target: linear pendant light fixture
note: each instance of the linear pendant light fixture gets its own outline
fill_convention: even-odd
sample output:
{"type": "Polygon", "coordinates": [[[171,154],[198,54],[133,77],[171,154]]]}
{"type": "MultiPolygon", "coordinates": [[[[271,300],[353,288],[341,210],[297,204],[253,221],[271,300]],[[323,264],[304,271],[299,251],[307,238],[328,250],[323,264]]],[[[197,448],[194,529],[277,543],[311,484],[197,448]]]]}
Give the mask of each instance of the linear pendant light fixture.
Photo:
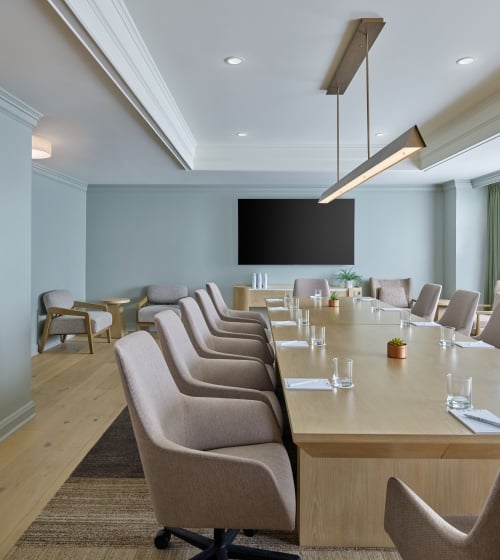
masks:
{"type": "Polygon", "coordinates": [[[426,146],[417,126],[411,128],[378,152],[374,156],[370,156],[370,122],[369,99],[369,79],[368,52],[385,24],[382,18],[365,18],[359,20],[356,31],[346,49],[327,90],[327,95],[337,94],[337,183],[325,190],[319,199],[319,203],[328,203],[410,156],[426,146]],[[366,58],[366,94],[367,116],[367,139],[368,159],[340,180],[339,174],[339,109],[338,96],[344,93],[361,64],[366,58]]]}

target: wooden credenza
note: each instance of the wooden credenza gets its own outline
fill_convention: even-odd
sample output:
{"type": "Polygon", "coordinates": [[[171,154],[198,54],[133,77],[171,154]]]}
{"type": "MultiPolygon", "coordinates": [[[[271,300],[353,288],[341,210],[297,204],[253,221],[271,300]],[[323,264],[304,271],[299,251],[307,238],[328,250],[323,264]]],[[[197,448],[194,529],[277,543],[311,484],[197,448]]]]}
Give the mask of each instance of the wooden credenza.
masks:
{"type": "MultiPolygon", "coordinates": [[[[237,285],[233,286],[233,309],[240,310],[248,310],[253,307],[266,307],[266,298],[282,298],[286,291],[293,291],[293,285],[284,284],[282,285],[271,285],[266,289],[260,289],[245,285],[237,285]]],[[[336,291],[340,297],[353,297],[356,295],[362,296],[362,287],[348,288],[335,287],[330,287],[330,292],[336,291]]]]}

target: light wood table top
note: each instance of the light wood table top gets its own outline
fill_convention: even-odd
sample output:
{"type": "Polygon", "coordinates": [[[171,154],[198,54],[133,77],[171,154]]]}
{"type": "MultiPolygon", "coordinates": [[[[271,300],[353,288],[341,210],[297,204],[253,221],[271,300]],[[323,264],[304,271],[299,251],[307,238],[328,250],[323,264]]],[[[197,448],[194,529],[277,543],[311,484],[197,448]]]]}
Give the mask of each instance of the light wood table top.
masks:
{"type": "MultiPolygon", "coordinates": [[[[325,324],[327,345],[321,348],[277,347],[277,358],[282,377],[331,378],[331,359],[335,355],[354,359],[354,388],[328,391],[284,390],[294,441],[315,454],[314,446],[330,447],[335,456],[392,456],[418,455],[438,457],[449,456],[500,456],[500,436],[473,434],[448,413],[445,404],[446,392],[445,375],[450,372],[473,376],[473,405],[479,408],[486,408],[500,416],[500,351],[496,349],[444,347],[439,346],[440,327],[399,327],[399,314],[393,312],[371,312],[369,307],[348,304],[341,307],[338,313],[333,308],[311,308],[311,324],[325,324]],[[395,336],[404,338],[408,344],[408,358],[401,360],[386,357],[386,342],[395,336]],[[389,322],[392,316],[397,316],[397,324],[389,322]]],[[[272,326],[275,340],[307,340],[308,327],[272,326]]],[[[288,311],[270,312],[271,320],[275,315],[281,320],[291,315],[288,311]]],[[[468,339],[458,334],[457,339],[468,339]]]]}

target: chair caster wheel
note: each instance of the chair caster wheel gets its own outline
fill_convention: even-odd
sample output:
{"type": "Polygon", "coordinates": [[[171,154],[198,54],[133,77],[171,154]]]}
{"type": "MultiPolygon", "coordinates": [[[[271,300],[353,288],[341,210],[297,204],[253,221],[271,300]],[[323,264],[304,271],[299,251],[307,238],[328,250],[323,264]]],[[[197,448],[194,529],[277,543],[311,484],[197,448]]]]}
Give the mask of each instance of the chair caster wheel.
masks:
{"type": "Polygon", "coordinates": [[[250,529],[245,529],[244,531],[243,529],[243,534],[248,537],[254,537],[257,532],[256,530],[250,529]]]}
{"type": "Polygon", "coordinates": [[[167,528],[163,528],[157,533],[154,539],[154,544],[157,549],[165,549],[168,547],[171,537],[171,533],[167,528]]]}

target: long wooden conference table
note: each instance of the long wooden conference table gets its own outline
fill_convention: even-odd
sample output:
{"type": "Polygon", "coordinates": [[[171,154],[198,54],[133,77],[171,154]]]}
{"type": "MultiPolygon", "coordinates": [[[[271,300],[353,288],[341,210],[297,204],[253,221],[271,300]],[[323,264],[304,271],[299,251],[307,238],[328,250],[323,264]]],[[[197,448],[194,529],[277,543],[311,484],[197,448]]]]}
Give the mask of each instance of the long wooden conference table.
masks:
{"type": "MultiPolygon", "coordinates": [[[[445,514],[475,514],[480,511],[500,464],[500,435],[478,435],[470,431],[447,411],[445,375],[451,372],[473,377],[472,400],[475,408],[485,408],[500,416],[500,350],[488,348],[441,347],[439,326],[400,326],[399,313],[395,311],[371,311],[370,302],[343,298],[339,308],[328,308],[326,299],[319,301],[303,298],[299,306],[310,308],[310,324],[326,325],[326,347],[277,347],[276,354],[283,387],[285,378],[330,378],[333,355],[353,358],[354,388],[322,391],[284,389],[285,401],[298,458],[298,532],[300,545],[316,546],[383,547],[393,546],[383,527],[386,485],[389,476],[399,476],[439,512],[445,514]],[[386,343],[393,337],[402,337],[408,342],[408,358],[400,360],[386,357],[386,343]]],[[[308,326],[278,326],[274,322],[294,320],[294,312],[282,310],[283,302],[274,299],[267,302],[274,341],[307,340],[308,326]]],[[[457,335],[457,340],[469,340],[466,336],[457,335]]]]}

